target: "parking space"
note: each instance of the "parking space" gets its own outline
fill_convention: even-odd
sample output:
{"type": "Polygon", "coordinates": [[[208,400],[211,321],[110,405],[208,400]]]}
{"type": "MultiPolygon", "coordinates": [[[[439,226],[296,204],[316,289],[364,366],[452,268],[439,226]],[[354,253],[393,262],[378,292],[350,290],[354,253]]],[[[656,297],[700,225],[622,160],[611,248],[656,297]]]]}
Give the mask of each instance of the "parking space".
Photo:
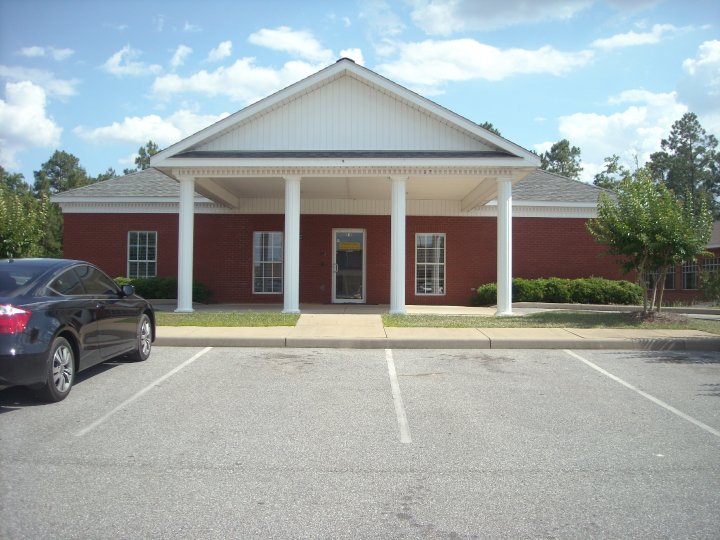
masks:
{"type": "Polygon", "coordinates": [[[578,352],[587,363],[563,351],[392,350],[177,348],[157,347],[149,361],[139,364],[116,362],[99,366],[82,376],[66,402],[40,406],[26,390],[10,389],[0,392],[0,537],[84,538],[149,537],[442,537],[715,536],[720,528],[720,437],[687,419],[720,431],[720,353],[578,352]],[[686,418],[656,403],[648,395],[684,414],[686,418]]]}

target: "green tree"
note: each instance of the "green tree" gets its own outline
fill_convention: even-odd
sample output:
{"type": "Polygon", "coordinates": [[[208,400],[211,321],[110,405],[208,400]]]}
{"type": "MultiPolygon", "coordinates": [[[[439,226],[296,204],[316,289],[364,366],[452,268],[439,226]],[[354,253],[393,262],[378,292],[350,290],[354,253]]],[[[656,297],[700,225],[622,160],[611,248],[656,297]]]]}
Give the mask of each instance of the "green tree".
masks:
{"type": "Polygon", "coordinates": [[[580,165],[580,159],[581,151],[579,147],[572,146],[566,138],[553,144],[549,150],[541,154],[541,169],[570,178],[578,180],[583,169],[580,165]]]}
{"type": "MultiPolygon", "coordinates": [[[[49,198],[53,194],[84,186],[93,183],[94,179],[88,177],[85,169],[81,166],[78,158],[68,152],[56,150],[47,162],[43,163],[40,170],[34,172],[35,181],[34,186],[34,191],[37,198],[49,198]]],[[[51,203],[46,214],[44,235],[41,240],[42,255],[48,257],[62,257],[63,221],[61,210],[57,204],[51,203]]]]}
{"type": "Polygon", "coordinates": [[[139,148],[138,155],[135,160],[137,170],[144,170],[150,167],[150,157],[158,153],[159,151],[157,144],[150,140],[144,146],[139,148]]]}
{"type": "Polygon", "coordinates": [[[3,182],[0,186],[0,258],[11,258],[35,256],[43,255],[42,239],[45,233],[45,225],[50,207],[48,199],[44,196],[39,199],[34,198],[29,191],[23,193],[17,190],[13,190],[3,182]]]}
{"type": "Polygon", "coordinates": [[[707,133],[694,113],[688,112],[673,124],[669,137],[661,141],[661,151],[651,154],[649,168],[655,181],[662,182],[680,198],[685,198],[686,193],[694,199],[698,197],[709,197],[715,214],[720,216],[720,154],[717,150],[718,140],[714,135],[707,133]]]}
{"type": "Polygon", "coordinates": [[[487,121],[478,125],[481,127],[499,136],[502,136],[500,132],[497,128],[495,128],[493,124],[487,121]]]}
{"type": "Polygon", "coordinates": [[[684,261],[696,260],[703,253],[710,238],[712,227],[712,215],[704,199],[681,201],[663,184],[655,184],[646,168],[635,172],[635,178],[627,177],[616,186],[617,199],[613,200],[605,194],[601,194],[598,206],[598,217],[588,221],[587,228],[596,241],[606,245],[609,254],[617,256],[624,272],[635,271],[638,284],[642,285],[644,290],[643,311],[661,310],[665,279],[668,270],[684,261]],[[649,302],[647,289],[643,283],[647,272],[656,271],[659,275],[653,286],[652,298],[649,302]]]}
{"type": "Polygon", "coordinates": [[[13,193],[26,194],[30,194],[31,192],[30,186],[25,182],[23,173],[10,173],[0,166],[0,183],[13,193]]]}
{"type": "Polygon", "coordinates": [[[118,176],[116,172],[113,168],[108,168],[105,172],[98,175],[97,177],[93,178],[91,183],[99,182],[114,178],[118,176]]]}
{"type": "Polygon", "coordinates": [[[35,182],[34,189],[36,194],[52,194],[65,191],[90,184],[93,181],[88,176],[84,168],[80,166],[79,159],[72,154],[62,151],[56,150],[47,162],[43,163],[39,171],[34,171],[35,182]]]}
{"type": "Polygon", "coordinates": [[[618,155],[613,155],[604,159],[605,169],[594,176],[593,184],[599,187],[607,189],[614,190],[622,180],[632,177],[629,169],[624,166],[619,162],[620,158],[618,155]]]}

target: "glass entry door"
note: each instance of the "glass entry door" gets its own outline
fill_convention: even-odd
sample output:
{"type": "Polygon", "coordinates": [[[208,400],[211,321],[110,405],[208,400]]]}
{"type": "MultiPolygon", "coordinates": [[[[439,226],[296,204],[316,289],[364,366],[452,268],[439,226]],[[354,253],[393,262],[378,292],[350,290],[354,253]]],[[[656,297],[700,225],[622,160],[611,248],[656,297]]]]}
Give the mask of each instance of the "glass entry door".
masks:
{"type": "Polygon", "coordinates": [[[333,229],[333,292],[332,302],[337,303],[365,303],[365,229],[333,229]]]}

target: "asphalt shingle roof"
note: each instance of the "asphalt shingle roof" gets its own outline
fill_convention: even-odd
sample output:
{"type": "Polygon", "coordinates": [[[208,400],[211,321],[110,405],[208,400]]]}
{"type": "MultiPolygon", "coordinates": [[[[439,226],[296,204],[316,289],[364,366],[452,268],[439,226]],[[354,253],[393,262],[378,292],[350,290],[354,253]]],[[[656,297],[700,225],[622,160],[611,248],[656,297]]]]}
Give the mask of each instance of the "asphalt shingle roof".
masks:
{"type": "MultiPolygon", "coordinates": [[[[179,197],[179,184],[173,179],[153,168],[144,170],[71,190],[57,195],[61,202],[64,197],[87,198],[89,203],[96,198],[119,197],[136,197],[141,198],[164,197],[179,197]]],[[[567,203],[595,203],[600,193],[608,191],[591,185],[541,170],[536,170],[513,186],[513,199],[519,201],[537,201],[567,203]]]]}

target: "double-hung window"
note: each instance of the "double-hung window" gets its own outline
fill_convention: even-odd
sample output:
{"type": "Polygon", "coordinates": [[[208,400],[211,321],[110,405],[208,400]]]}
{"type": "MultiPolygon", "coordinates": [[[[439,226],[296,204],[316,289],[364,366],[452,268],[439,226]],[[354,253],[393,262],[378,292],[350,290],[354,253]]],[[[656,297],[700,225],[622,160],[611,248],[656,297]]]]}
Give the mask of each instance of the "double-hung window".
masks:
{"type": "Polygon", "coordinates": [[[128,236],[128,271],[127,276],[130,278],[148,278],[157,276],[157,232],[153,231],[129,231],[128,236]]]}
{"type": "Polygon", "coordinates": [[[253,292],[260,294],[281,294],[283,290],[283,232],[254,232],[253,245],[253,292]]]}
{"type": "Polygon", "coordinates": [[[416,270],[415,289],[417,295],[444,295],[446,290],[445,277],[445,244],[446,238],[444,233],[418,233],[416,236],[416,270]]]}
{"type": "Polygon", "coordinates": [[[683,289],[692,290],[697,289],[698,281],[698,266],[697,262],[691,262],[687,263],[684,263],[682,269],[682,285],[683,289]]]}

